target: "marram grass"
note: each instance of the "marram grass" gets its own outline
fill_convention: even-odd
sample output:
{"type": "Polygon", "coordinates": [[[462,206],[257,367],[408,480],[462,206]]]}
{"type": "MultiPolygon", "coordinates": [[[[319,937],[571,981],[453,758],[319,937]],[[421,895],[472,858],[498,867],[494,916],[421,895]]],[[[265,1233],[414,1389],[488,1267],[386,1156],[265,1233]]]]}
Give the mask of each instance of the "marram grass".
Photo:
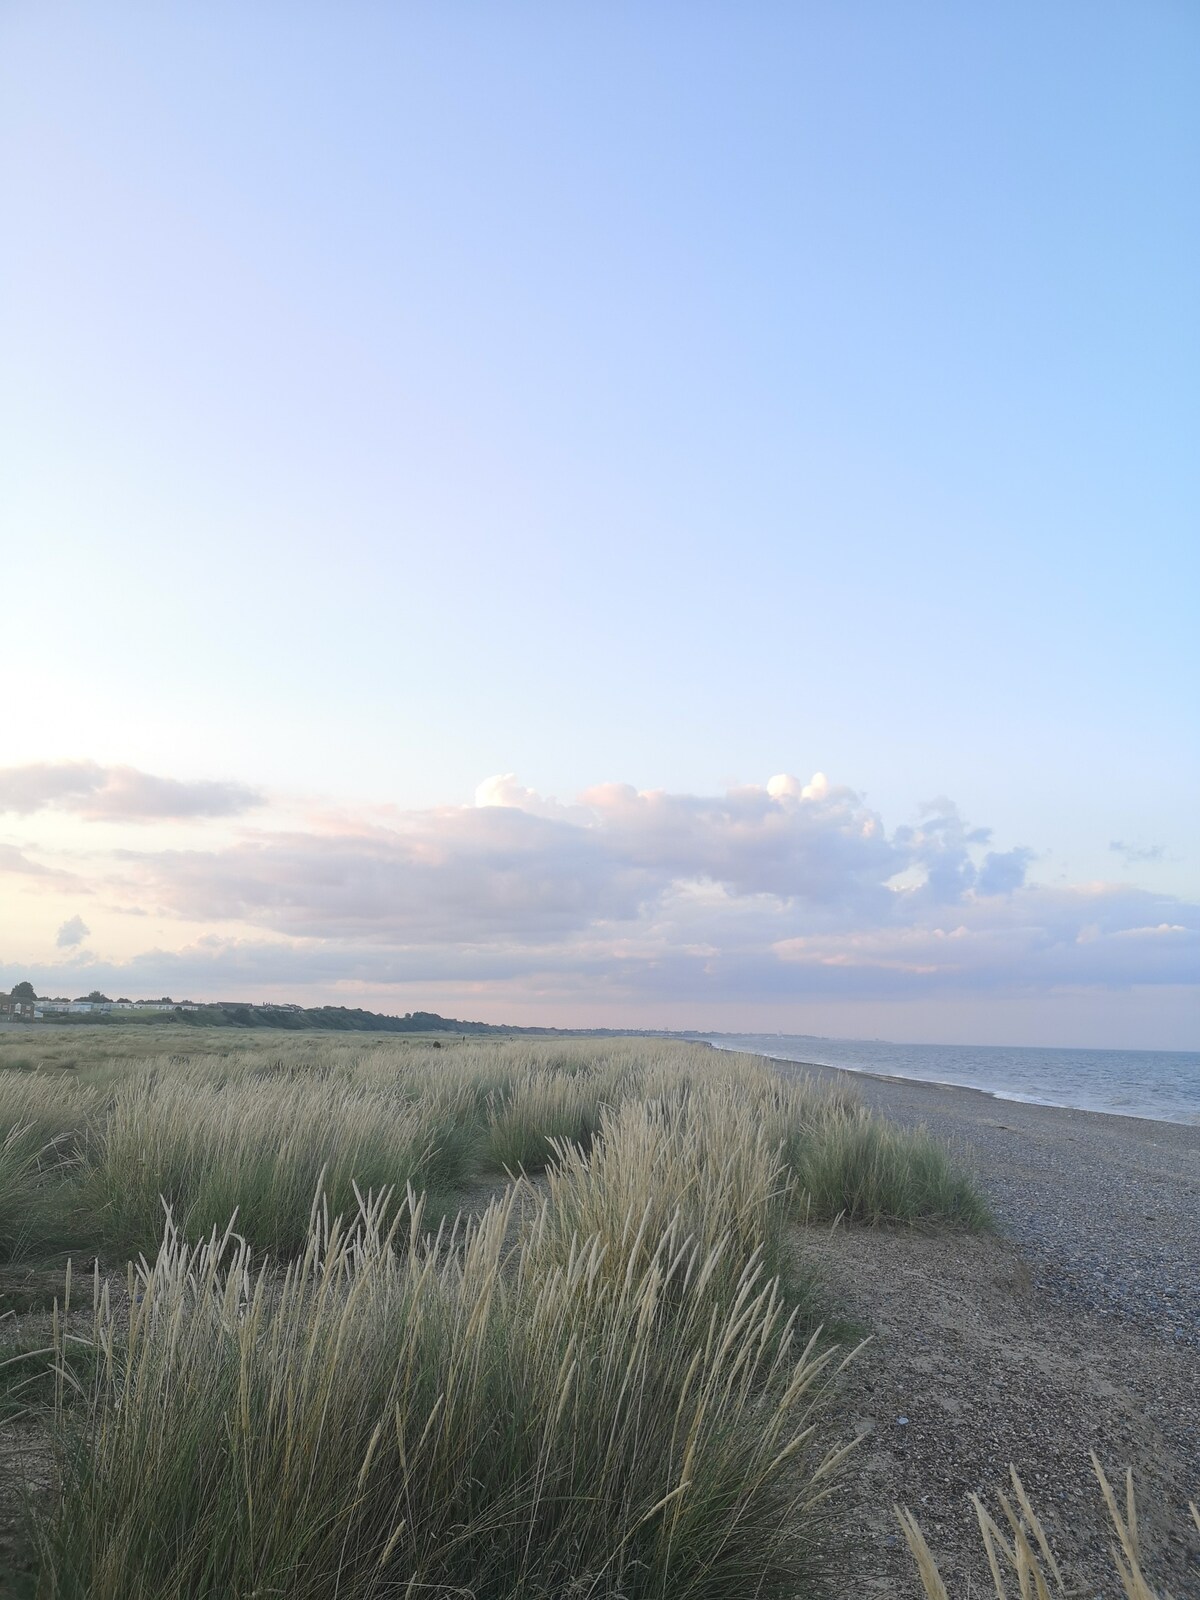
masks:
{"type": "Polygon", "coordinates": [[[487,1100],[488,1149],[496,1164],[508,1172],[537,1172],[546,1168],[554,1158],[555,1141],[565,1141],[585,1149],[591,1146],[605,1103],[618,1103],[632,1086],[625,1074],[610,1075],[577,1071],[557,1072],[531,1068],[521,1073],[487,1100]]]}
{"type": "Polygon", "coordinates": [[[441,1191],[459,1186],[466,1172],[466,1140],[438,1106],[409,1101],[394,1092],[319,1079],[301,1084],[267,1078],[220,1084],[183,1081],[134,1082],[117,1090],[90,1163],[82,1194],[92,1215],[102,1218],[106,1237],[124,1248],[151,1252],[162,1233],[165,1204],[186,1238],[204,1237],[236,1215],[238,1231],[278,1258],[304,1250],[313,1196],[320,1188],[335,1215],[354,1210],[354,1183],[366,1188],[404,1186],[441,1191]]]}
{"type": "MultiPolygon", "coordinates": [[[[623,1276],[605,1270],[606,1245],[585,1237],[552,1265],[530,1241],[510,1243],[516,1187],[476,1221],[429,1239],[412,1194],[385,1225],[388,1198],[368,1203],[349,1227],[315,1221],[302,1257],[279,1278],[255,1266],[248,1247],[228,1235],[191,1248],[170,1230],[155,1263],[136,1272],[128,1312],[118,1312],[97,1278],[91,1346],[103,1356],[82,1384],[84,1406],[61,1404],[63,1497],[40,1531],[40,1595],[65,1600],[164,1600],[451,1595],[493,1600],[596,1596],[611,1600],[705,1600],[805,1593],[806,1543],[841,1452],[822,1443],[816,1421],[836,1357],[788,1338],[795,1317],[756,1262],[747,1265],[725,1309],[700,1292],[714,1250],[666,1232],[623,1276]]],[[[59,1336],[63,1394],[73,1382],[72,1345],[59,1336]]]]}
{"type": "Polygon", "coordinates": [[[100,1103],[96,1093],[41,1072],[0,1072],[0,1259],[7,1259],[27,1248],[42,1246],[57,1233],[54,1198],[71,1191],[78,1178],[87,1131],[100,1103]]]}
{"type": "Polygon", "coordinates": [[[989,1211],[982,1195],[965,1166],[923,1128],[906,1129],[859,1109],[832,1113],[785,1145],[797,1186],[816,1220],[842,1216],[853,1222],[874,1223],[944,1222],[978,1230],[989,1226],[989,1211]]]}
{"type": "Polygon", "coordinates": [[[7,1193],[36,1203],[64,1246],[146,1253],[120,1294],[95,1270],[90,1328],[74,1309],[56,1318],[54,1400],[59,1492],[34,1511],[39,1600],[246,1600],[453,1596],[473,1600],[719,1600],[731,1595],[805,1596],[814,1522],[840,1457],[819,1416],[839,1355],[815,1343],[785,1233],[796,1214],[873,1220],[976,1216],[942,1198],[958,1176],[928,1136],[892,1134],[843,1089],[784,1080],[759,1061],[676,1044],[591,1040],[444,1046],[291,1038],[231,1051],[0,1076],[0,1133],[12,1136],[0,1174],[0,1245],[7,1193]],[[432,1226],[445,1196],[482,1177],[503,1189],[479,1219],[432,1226]]]}
{"type": "Polygon", "coordinates": [[[760,1061],[675,1042],[571,1040],[428,1045],[293,1036],[223,1053],[78,1063],[70,1072],[49,1062],[33,1071],[0,1070],[0,1155],[0,1256],[25,1248],[98,1253],[107,1260],[156,1249],[167,1206],[186,1238],[204,1237],[236,1212],[238,1232],[276,1255],[302,1251],[313,1194],[320,1183],[335,1214],[353,1207],[352,1190],[413,1187],[430,1193],[429,1215],[455,1207],[454,1195],[481,1176],[539,1172],[589,1153],[603,1126],[628,1106],[653,1103],[681,1130],[717,1113],[751,1120],[759,1142],[783,1168],[778,1184],[810,1218],[873,1222],[941,1220],[979,1227],[987,1220],[979,1194],[942,1145],[922,1132],[905,1132],[868,1113],[846,1087],[784,1079],[760,1061]]]}
{"type": "Polygon", "coordinates": [[[594,1237],[606,1247],[604,1270],[617,1276],[642,1271],[664,1238],[672,1237],[708,1262],[713,1283],[722,1285],[725,1303],[732,1299],[745,1262],[757,1260],[769,1276],[779,1276],[784,1267],[783,1233],[792,1208],[794,1184],[777,1147],[751,1109],[725,1086],[715,1086],[682,1098],[630,1102],[604,1113],[590,1154],[566,1142],[555,1143],[556,1159],[546,1175],[549,1203],[537,1218],[538,1248],[549,1258],[562,1260],[582,1241],[594,1237]]]}

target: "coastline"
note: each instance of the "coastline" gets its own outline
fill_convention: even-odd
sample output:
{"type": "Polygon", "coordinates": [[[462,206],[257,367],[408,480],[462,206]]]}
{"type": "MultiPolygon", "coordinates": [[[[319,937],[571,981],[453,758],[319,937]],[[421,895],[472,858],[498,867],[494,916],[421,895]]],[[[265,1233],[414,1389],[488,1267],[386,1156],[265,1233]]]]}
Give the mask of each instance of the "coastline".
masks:
{"type": "MultiPolygon", "coordinates": [[[[801,1066],[810,1071],[845,1073],[854,1078],[871,1078],[885,1081],[972,1092],[1006,1103],[1029,1105],[1049,1109],[1081,1111],[1090,1114],[1200,1128],[1200,1101],[1171,1107],[1173,1114],[1164,1114],[1153,1109],[1126,1109],[1121,1105],[1046,1098],[1017,1090],[994,1087],[991,1083],[964,1081],[960,1078],[929,1076],[926,1071],[888,1070],[885,1066],[869,1063],[810,1061],[799,1055],[776,1055],[765,1043],[754,1042],[755,1036],[687,1035],[695,1042],[703,1042],[716,1049],[759,1056],[779,1065],[801,1066]]],[[[1099,1051],[1091,1053],[1053,1049],[1048,1052],[1051,1056],[1074,1055],[1099,1060],[1108,1055],[1121,1058],[1142,1055],[1158,1060],[1176,1056],[1195,1061],[1197,1079],[1200,1083],[1200,1053],[1184,1051],[1162,1052],[1099,1051]]],[[[926,1050],[937,1052],[951,1047],[937,1046],[899,1046],[887,1048],[922,1051],[922,1069],[930,1065],[926,1050]]],[[[993,1047],[962,1047],[967,1054],[993,1047]]],[[[1023,1048],[1005,1054],[1032,1054],[1023,1048]]],[[[872,1047],[882,1041],[868,1041],[872,1047]]]]}
{"type": "Polygon", "coordinates": [[[1038,1287],[1103,1314],[1141,1323],[1158,1336],[1200,1348],[1200,1126],[998,1098],[975,1088],[843,1070],[767,1057],[783,1075],[812,1076],[854,1085],[866,1104],[904,1126],[923,1125],[949,1142],[978,1175],[992,1205],[1000,1235],[1018,1242],[1029,1254],[1038,1287]]]}
{"type": "Polygon", "coordinates": [[[937,1079],[928,1079],[855,1067],[833,1066],[771,1055],[766,1052],[740,1050],[734,1053],[759,1055],[782,1071],[794,1070],[830,1079],[844,1078],[855,1084],[867,1082],[894,1086],[898,1089],[934,1093],[951,1097],[969,1097],[986,1105],[1021,1108],[1035,1114],[1060,1113],[1070,1117],[1132,1125],[1130,1129],[1176,1130],[1193,1137],[1190,1142],[1200,1143],[1200,1124],[1094,1107],[1082,1107],[1021,1097],[1015,1093],[937,1079]]]}
{"type": "Polygon", "coordinates": [[[1200,1593],[1197,1540],[1185,1508],[1200,1492],[1200,1126],[1002,1099],[979,1089],[766,1058],[781,1074],[843,1082],[877,1113],[942,1136],[975,1172],[992,1206],[997,1230],[992,1236],[882,1228],[803,1229],[796,1248],[821,1275],[832,1306],[871,1333],[873,1342],[847,1372],[842,1401],[847,1422],[860,1439],[858,1462],[838,1497],[845,1534],[832,1540],[828,1558],[843,1598],[921,1596],[890,1508],[899,1503],[916,1510],[952,1593],[992,1593],[967,1493],[979,1491],[996,1512],[995,1494],[1015,1464],[1079,1593],[1116,1596],[1106,1552],[1110,1534],[1087,1452],[1094,1449],[1115,1484],[1129,1465],[1135,1475],[1149,1572],[1171,1594],[1200,1593]]]}

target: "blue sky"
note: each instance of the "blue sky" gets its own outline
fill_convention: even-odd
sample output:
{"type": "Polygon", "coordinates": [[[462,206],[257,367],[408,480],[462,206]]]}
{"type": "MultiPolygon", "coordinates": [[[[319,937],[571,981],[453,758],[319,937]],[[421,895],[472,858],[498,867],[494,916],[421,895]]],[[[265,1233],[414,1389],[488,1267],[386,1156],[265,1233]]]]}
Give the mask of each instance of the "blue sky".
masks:
{"type": "Polygon", "coordinates": [[[0,846],[27,864],[0,881],[0,979],[68,963],[211,990],[336,995],[540,1020],[690,1021],[1001,1041],[1197,1044],[1197,451],[1200,17],[1190,5],[485,7],[16,5],[0,24],[0,342],[0,526],[23,597],[4,611],[0,666],[22,709],[3,731],[0,762],[24,808],[0,812],[0,846]],[[708,829],[690,856],[652,861],[626,805],[574,801],[606,784],[666,796],[708,829]],[[447,891],[413,875],[414,839],[452,863],[503,855],[506,894],[461,870],[452,922],[385,910],[447,891]],[[459,837],[479,784],[513,773],[486,795],[561,831],[557,845],[459,837]],[[869,818],[892,850],[820,897],[787,861],[818,862],[869,818]],[[896,938],[948,937],[961,925],[991,953],[900,981],[896,938]],[[1169,950],[1063,966],[1102,923],[1110,938],[1169,950]],[[571,874],[592,888],[548,918],[528,875],[571,874]],[[933,913],[928,883],[950,850],[976,875],[933,913]],[[242,786],[264,804],[196,815],[203,784],[242,786]],[[90,763],[108,802],[64,798],[61,763],[90,763]],[[392,835],[385,865],[327,849],[332,817],[340,840],[392,835]],[[914,833],[952,815],[966,835],[935,864],[914,833]],[[766,878],[728,864],[760,822],[771,838],[766,878]],[[189,798],[148,806],[130,771],[182,784],[189,798]],[[338,885],[337,907],[303,888],[311,856],[338,885]],[[1001,892],[983,860],[1017,852],[1022,874],[1001,892]],[[57,944],[76,915],[89,935],[57,944]]]}

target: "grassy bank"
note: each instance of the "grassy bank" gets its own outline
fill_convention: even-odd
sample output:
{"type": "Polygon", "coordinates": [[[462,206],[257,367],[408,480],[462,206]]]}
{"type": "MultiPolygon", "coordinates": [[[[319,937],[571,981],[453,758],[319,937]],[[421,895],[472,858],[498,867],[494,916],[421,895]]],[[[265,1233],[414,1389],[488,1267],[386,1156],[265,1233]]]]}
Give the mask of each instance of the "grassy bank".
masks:
{"type": "Polygon", "coordinates": [[[946,1151],[925,1136],[886,1128],[841,1091],[786,1083],[758,1061],[664,1041],[369,1041],[289,1037],[243,1050],[40,1063],[0,1072],[0,1243],[13,1258],[96,1257],[90,1282],[50,1319],[52,1358],[28,1356],[33,1410],[59,1486],[32,1503],[39,1597],[470,1594],[480,1600],[586,1595],[628,1600],[808,1593],[813,1527],[840,1453],[822,1413],[838,1351],[810,1339],[814,1317],[787,1229],[798,1218],[981,1222],[982,1203],[946,1151]],[[107,1271],[140,1252],[147,1258],[127,1274],[107,1271]],[[449,1220],[470,1195],[475,1216],[449,1220]]]}
{"type": "Polygon", "coordinates": [[[712,1142],[714,1118],[739,1117],[779,1155],[785,1189],[776,1216],[795,1201],[813,1218],[876,1221],[952,1220],[977,1227],[985,1214],[969,1180],[937,1141],[887,1125],[842,1091],[787,1085],[758,1060],[660,1041],[457,1042],[275,1038],[247,1048],[124,1057],[113,1053],[111,1032],[95,1042],[96,1056],[63,1055],[57,1039],[42,1058],[0,1069],[0,1252],[92,1253],[108,1260],[156,1249],[167,1204],[185,1237],[203,1237],[237,1213],[238,1231],[277,1257],[300,1251],[315,1196],[320,1189],[334,1215],[354,1208],[353,1188],[428,1191],[431,1207],[455,1209],[457,1196],[472,1183],[544,1170],[570,1146],[579,1160],[590,1152],[604,1119],[630,1103],[658,1105],[672,1127],[712,1142]]]}

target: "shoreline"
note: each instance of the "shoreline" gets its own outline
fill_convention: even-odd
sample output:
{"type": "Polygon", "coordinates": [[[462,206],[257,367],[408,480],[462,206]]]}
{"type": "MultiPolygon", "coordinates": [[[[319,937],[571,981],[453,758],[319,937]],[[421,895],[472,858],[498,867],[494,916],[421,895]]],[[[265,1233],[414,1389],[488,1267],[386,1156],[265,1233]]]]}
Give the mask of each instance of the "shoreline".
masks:
{"type": "Polygon", "coordinates": [[[986,1089],[977,1086],[875,1071],[863,1068],[842,1067],[749,1051],[740,1053],[758,1055],[785,1074],[797,1071],[826,1078],[846,1077],[854,1084],[877,1084],[933,1099],[944,1098],[951,1104],[961,1098],[964,1102],[977,1101],[982,1103],[977,1109],[1007,1109],[1018,1115],[1027,1114],[1035,1118],[1060,1118],[1073,1122],[1078,1119],[1125,1130],[1134,1135],[1145,1135],[1155,1131],[1165,1134],[1167,1142],[1200,1149],[1200,1124],[1114,1111],[1018,1098],[1005,1092],[986,1089]]]}
{"type": "Polygon", "coordinates": [[[806,1230],[798,1246],[820,1274],[836,1308],[871,1331],[872,1347],[847,1371],[842,1404],[861,1446],[857,1466],[837,1495],[844,1530],[831,1539],[831,1561],[845,1575],[844,1600],[890,1600],[922,1594],[889,1508],[900,1502],[916,1509],[952,1592],[992,1592],[966,1491],[979,1490],[991,1505],[1015,1463],[1080,1594],[1110,1597],[1115,1592],[1105,1553],[1111,1536],[1087,1455],[1094,1448],[1115,1481],[1128,1465],[1136,1478],[1148,1568],[1167,1593],[1193,1594],[1197,1574],[1195,1537],[1186,1515],[1187,1501],[1200,1498],[1200,1360],[1200,1126],[1003,1099],[980,1089],[762,1056],[784,1075],[853,1085],[865,1105],[904,1127],[922,1126],[943,1139],[975,1174],[994,1212],[994,1234],[900,1228],[806,1230]]]}
{"type": "Polygon", "coordinates": [[[1081,1106],[1059,1101],[1033,1099],[1017,1092],[946,1080],[882,1071],[870,1067],[838,1065],[770,1054],[769,1050],[714,1043],[712,1038],[697,1038],[693,1042],[707,1043],[711,1048],[725,1052],[758,1056],[780,1067],[796,1067],[819,1073],[845,1074],[854,1079],[864,1078],[891,1083],[908,1084],[977,1095],[1006,1104],[1049,1110],[1074,1112],[1086,1115],[1200,1130],[1200,1114],[1193,1120],[1155,1116],[1145,1113],[1112,1109],[1098,1106],[1081,1106]]]}
{"type": "Polygon", "coordinates": [[[953,1095],[975,1096],[987,1102],[996,1102],[1004,1106],[1022,1107],[1034,1112],[1060,1112],[1088,1118],[1095,1118],[1153,1128],[1170,1128],[1190,1130],[1200,1136],[1200,1123],[1062,1103],[1025,1098],[1016,1093],[938,1079],[928,1079],[855,1067],[838,1066],[770,1055],[764,1052],[740,1051],[736,1053],[759,1055],[777,1068],[798,1069],[820,1075],[844,1075],[855,1081],[865,1079],[886,1084],[947,1092],[953,1095]]]}
{"type": "Polygon", "coordinates": [[[1200,1347],[1200,1126],[1002,1099],[975,1088],[858,1072],[764,1056],[782,1074],[853,1083],[866,1106],[905,1127],[923,1126],[944,1139],[976,1174],[993,1210],[999,1236],[1017,1243],[1029,1259],[1037,1288],[1063,1302],[1140,1326],[1154,1338],[1200,1347]]]}

